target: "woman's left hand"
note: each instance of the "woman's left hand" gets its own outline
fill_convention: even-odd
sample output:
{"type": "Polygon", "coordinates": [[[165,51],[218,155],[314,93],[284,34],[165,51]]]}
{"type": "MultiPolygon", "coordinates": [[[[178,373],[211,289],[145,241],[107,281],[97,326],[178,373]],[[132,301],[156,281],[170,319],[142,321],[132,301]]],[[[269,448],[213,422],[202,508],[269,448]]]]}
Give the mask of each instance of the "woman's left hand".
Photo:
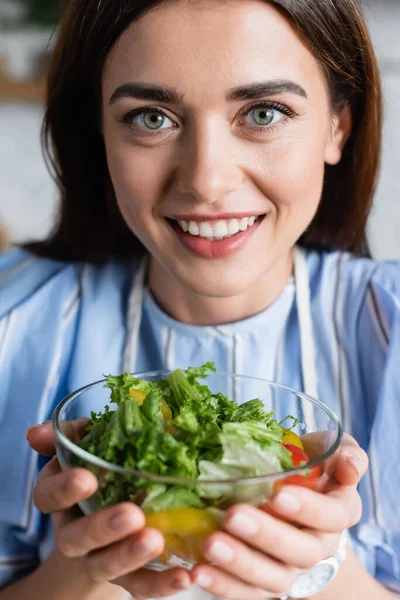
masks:
{"type": "Polygon", "coordinates": [[[213,564],[198,564],[192,571],[192,581],[213,594],[232,600],[261,600],[283,596],[287,594],[295,580],[319,561],[333,556],[338,549],[342,532],[357,523],[361,517],[361,501],[356,488],[358,483],[368,468],[368,457],[351,436],[345,434],[334,472],[334,479],[325,494],[297,486],[284,486],[274,498],[267,512],[248,505],[235,505],[224,515],[223,530],[212,534],[206,541],[203,549],[205,557],[213,564]]]}

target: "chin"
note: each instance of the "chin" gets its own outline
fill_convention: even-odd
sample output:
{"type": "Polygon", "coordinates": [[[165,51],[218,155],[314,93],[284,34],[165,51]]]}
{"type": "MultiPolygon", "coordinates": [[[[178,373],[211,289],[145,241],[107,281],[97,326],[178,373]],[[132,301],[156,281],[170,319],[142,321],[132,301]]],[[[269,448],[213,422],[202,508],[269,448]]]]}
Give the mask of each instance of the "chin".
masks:
{"type": "Polygon", "coordinates": [[[214,260],[208,264],[199,266],[188,271],[180,270],[174,275],[182,286],[195,295],[206,298],[231,298],[240,295],[256,285],[258,280],[262,277],[262,273],[259,268],[256,270],[240,267],[221,265],[217,265],[214,260]]]}

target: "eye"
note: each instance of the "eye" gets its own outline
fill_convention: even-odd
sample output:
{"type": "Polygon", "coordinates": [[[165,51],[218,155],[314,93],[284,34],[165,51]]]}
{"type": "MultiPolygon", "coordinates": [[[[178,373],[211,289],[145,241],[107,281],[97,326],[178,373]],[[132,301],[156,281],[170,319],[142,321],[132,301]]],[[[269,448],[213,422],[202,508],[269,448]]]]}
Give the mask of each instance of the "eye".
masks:
{"type": "Polygon", "coordinates": [[[123,121],[125,124],[132,125],[143,131],[157,131],[170,128],[176,125],[161,110],[157,109],[158,110],[153,109],[149,110],[138,109],[128,113],[128,114],[124,116],[123,121]]]}
{"type": "Polygon", "coordinates": [[[252,108],[245,113],[244,118],[245,124],[263,128],[275,125],[281,121],[286,117],[293,117],[294,115],[293,111],[286,107],[275,103],[267,103],[269,104],[258,105],[252,108]]]}
{"type": "Polygon", "coordinates": [[[135,124],[141,127],[151,130],[158,130],[167,128],[174,124],[172,122],[168,117],[162,113],[154,111],[147,111],[149,112],[144,112],[136,117],[134,120],[135,124]]]}

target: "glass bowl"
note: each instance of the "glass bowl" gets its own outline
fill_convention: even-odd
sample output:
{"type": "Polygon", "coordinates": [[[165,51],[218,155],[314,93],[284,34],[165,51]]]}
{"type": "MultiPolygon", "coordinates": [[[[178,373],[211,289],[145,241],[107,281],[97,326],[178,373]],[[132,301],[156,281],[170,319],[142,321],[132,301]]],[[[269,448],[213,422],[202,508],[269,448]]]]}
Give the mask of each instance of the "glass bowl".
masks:
{"type": "MultiPolygon", "coordinates": [[[[95,474],[99,483],[98,492],[78,505],[85,515],[116,503],[114,489],[125,490],[124,500],[132,501],[141,506],[145,495],[139,491],[144,482],[157,482],[169,488],[177,486],[199,492],[207,486],[208,508],[175,508],[145,515],[147,525],[160,530],[165,539],[165,549],[162,557],[147,566],[158,571],[176,564],[189,568],[202,559],[201,548],[203,540],[219,526],[224,511],[234,504],[245,502],[266,509],[270,497],[285,483],[305,486],[323,492],[334,470],[342,435],[342,427],[336,415],[321,402],[291,388],[259,378],[226,373],[210,373],[204,383],[215,393],[222,393],[239,405],[253,398],[258,398],[262,401],[266,412],[274,411],[276,420],[280,423],[289,415],[297,418],[298,422],[293,431],[299,435],[310,462],[293,469],[249,478],[199,480],[151,474],[128,469],[101,459],[79,447],[78,442],[84,434],[87,421],[92,411],[96,413],[103,412],[106,405],[110,403],[110,389],[104,387],[105,379],[88,385],[76,391],[61,401],[54,411],[52,422],[56,437],[57,454],[62,470],[77,466],[85,467],[95,474]]],[[[134,373],[134,377],[151,381],[167,377],[169,371],[134,373]]],[[[290,420],[282,425],[291,428],[290,420]]]]}

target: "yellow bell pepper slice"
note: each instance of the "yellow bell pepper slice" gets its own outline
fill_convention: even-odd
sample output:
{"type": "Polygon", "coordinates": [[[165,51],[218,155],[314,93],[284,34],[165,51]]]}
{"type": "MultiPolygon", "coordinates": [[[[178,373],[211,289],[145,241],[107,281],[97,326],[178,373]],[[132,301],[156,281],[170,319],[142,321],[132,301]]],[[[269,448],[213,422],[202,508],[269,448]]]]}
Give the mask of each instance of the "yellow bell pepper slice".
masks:
{"type": "Polygon", "coordinates": [[[131,388],[129,391],[130,395],[131,398],[135,398],[138,402],[139,405],[142,405],[147,394],[144,392],[143,391],[131,388]]]}
{"type": "Polygon", "coordinates": [[[285,443],[291,444],[296,446],[303,450],[304,450],[304,448],[301,440],[299,436],[295,433],[282,427],[282,442],[285,443]]]}
{"type": "MultiPolygon", "coordinates": [[[[130,390],[130,397],[138,399],[137,400],[139,405],[142,405],[147,394],[143,391],[132,388],[130,390]]],[[[164,420],[168,422],[172,420],[172,413],[170,408],[163,398],[162,403],[162,413],[164,420]]]]}
{"type": "Polygon", "coordinates": [[[185,561],[204,562],[205,558],[202,553],[202,546],[205,536],[188,536],[184,537],[173,534],[167,534],[169,535],[164,535],[165,545],[163,552],[159,559],[163,564],[167,565],[170,558],[175,556],[185,561]]]}
{"type": "Polygon", "coordinates": [[[154,528],[158,530],[167,537],[170,534],[182,537],[191,536],[206,536],[218,529],[218,523],[210,512],[204,509],[194,508],[178,508],[147,514],[146,515],[146,526],[154,528]]]}

